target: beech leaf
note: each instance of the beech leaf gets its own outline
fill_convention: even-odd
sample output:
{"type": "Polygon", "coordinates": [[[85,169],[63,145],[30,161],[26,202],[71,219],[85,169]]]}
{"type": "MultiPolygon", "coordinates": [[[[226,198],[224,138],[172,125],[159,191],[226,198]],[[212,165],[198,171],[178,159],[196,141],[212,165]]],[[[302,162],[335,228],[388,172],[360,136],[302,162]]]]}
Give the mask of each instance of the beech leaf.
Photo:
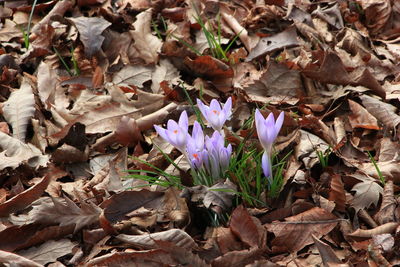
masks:
{"type": "Polygon", "coordinates": [[[85,48],[85,57],[90,58],[100,50],[105,37],[101,35],[103,31],[111,25],[111,23],[100,17],[78,17],[76,18],[69,18],[74,24],[78,30],[80,34],[80,38],[85,48]]]}
{"type": "Polygon", "coordinates": [[[356,211],[357,212],[361,209],[367,208],[372,204],[377,205],[378,202],[381,194],[383,194],[383,188],[377,183],[373,180],[372,179],[370,180],[366,180],[361,182],[354,185],[351,191],[356,191],[356,192],[352,201],[351,200],[351,205],[356,211]]]}
{"type": "Polygon", "coordinates": [[[28,82],[26,78],[24,78],[21,84],[20,89],[13,92],[8,99],[4,104],[3,109],[3,114],[6,120],[11,124],[13,131],[13,137],[15,137],[19,140],[24,142],[26,137],[27,129],[29,123],[34,114],[35,110],[35,102],[34,97],[31,86],[28,82]]]}

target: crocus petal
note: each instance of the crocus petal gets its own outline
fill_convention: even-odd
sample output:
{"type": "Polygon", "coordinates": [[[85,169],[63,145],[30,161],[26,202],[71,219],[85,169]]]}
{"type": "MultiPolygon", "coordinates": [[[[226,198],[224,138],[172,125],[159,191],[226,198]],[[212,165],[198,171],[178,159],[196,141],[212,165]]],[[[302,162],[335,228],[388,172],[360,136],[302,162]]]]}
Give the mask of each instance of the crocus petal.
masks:
{"type": "Polygon", "coordinates": [[[213,112],[213,111],[217,111],[218,113],[218,115],[221,111],[221,106],[219,102],[215,99],[212,99],[210,105],[209,109],[213,112]]]}
{"type": "Polygon", "coordinates": [[[275,131],[278,136],[279,131],[280,131],[283,124],[284,118],[284,112],[281,112],[277,119],[275,123],[275,131]]]}
{"type": "Polygon", "coordinates": [[[267,152],[264,152],[262,158],[262,166],[263,172],[266,178],[271,177],[272,170],[271,169],[271,164],[269,156],[267,152]]]}
{"type": "Polygon", "coordinates": [[[223,111],[225,114],[227,120],[229,120],[232,113],[232,99],[233,98],[229,97],[224,105],[223,110],[223,111]]]}
{"type": "Polygon", "coordinates": [[[188,122],[188,116],[186,112],[187,111],[183,111],[180,116],[179,121],[179,125],[181,128],[187,132],[188,130],[189,123],[188,122]]]}
{"type": "Polygon", "coordinates": [[[203,117],[207,119],[208,115],[208,108],[209,110],[208,106],[207,106],[199,99],[197,99],[197,103],[198,107],[201,112],[203,116],[203,117]]]}
{"type": "Polygon", "coordinates": [[[194,143],[196,147],[196,149],[201,150],[205,149],[204,148],[204,134],[201,125],[196,121],[195,120],[194,124],[192,136],[192,140],[194,143]]]}
{"type": "Polygon", "coordinates": [[[154,125],[154,127],[156,131],[162,138],[168,142],[170,142],[165,129],[157,125],[154,125]]]}

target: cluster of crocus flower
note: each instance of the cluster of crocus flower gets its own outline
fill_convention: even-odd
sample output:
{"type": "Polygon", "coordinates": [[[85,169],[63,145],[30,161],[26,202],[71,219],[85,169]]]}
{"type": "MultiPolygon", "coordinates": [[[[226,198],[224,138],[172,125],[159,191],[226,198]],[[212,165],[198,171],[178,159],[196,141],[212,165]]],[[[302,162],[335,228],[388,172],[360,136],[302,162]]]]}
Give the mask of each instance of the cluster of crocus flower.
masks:
{"type": "Polygon", "coordinates": [[[198,106],[201,112],[208,123],[214,130],[212,136],[205,136],[201,125],[195,120],[191,136],[188,132],[188,117],[186,111],[182,112],[180,117],[178,123],[172,120],[168,120],[166,129],[160,127],[156,125],[154,127],[160,136],[178,149],[184,155],[191,165],[192,169],[205,174],[215,180],[221,178],[229,166],[230,159],[232,152],[232,148],[230,144],[226,147],[222,129],[224,124],[231,116],[232,101],[230,97],[223,106],[215,99],[211,101],[210,106],[205,105],[199,100],[197,100],[198,106]]]}
{"type": "MultiPolygon", "coordinates": [[[[232,114],[232,100],[230,97],[223,106],[217,100],[213,99],[209,107],[197,98],[198,107],[209,126],[214,129],[212,136],[205,136],[201,125],[195,120],[191,136],[188,132],[188,117],[186,111],[182,112],[178,122],[172,120],[168,120],[166,129],[156,125],[154,127],[160,136],[178,149],[185,157],[189,162],[193,170],[203,173],[215,180],[223,177],[223,175],[228,168],[232,151],[232,145],[225,146],[223,126],[227,120],[229,120],[232,114]]],[[[255,115],[255,120],[258,136],[264,151],[262,158],[262,168],[264,174],[271,184],[272,180],[272,171],[271,158],[272,146],[283,124],[284,115],[283,111],[278,117],[276,123],[272,113],[265,119],[257,108],[255,115]]]]}

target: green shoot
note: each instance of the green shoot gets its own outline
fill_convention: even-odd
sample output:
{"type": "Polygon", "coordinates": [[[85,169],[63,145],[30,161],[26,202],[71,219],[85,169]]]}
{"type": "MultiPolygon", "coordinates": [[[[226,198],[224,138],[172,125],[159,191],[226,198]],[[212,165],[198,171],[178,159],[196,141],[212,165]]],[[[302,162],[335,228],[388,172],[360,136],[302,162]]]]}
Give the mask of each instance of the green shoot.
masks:
{"type": "Polygon", "coordinates": [[[332,152],[331,147],[328,147],[325,151],[317,150],[316,149],[316,153],[322,167],[323,168],[329,167],[328,166],[329,157],[332,152]]]}
{"type": "Polygon", "coordinates": [[[66,63],[64,59],[59,52],[54,46],[53,49],[56,54],[64,66],[66,70],[70,76],[73,76],[73,74],[67,63],[66,63]]]}
{"type": "Polygon", "coordinates": [[[382,173],[376,161],[372,155],[369,151],[367,151],[368,155],[376,170],[379,178],[382,184],[385,185],[386,181],[385,178],[382,173]]]}
{"type": "Polygon", "coordinates": [[[188,101],[190,105],[194,111],[196,115],[197,119],[197,120],[204,129],[205,127],[205,125],[202,119],[200,110],[198,108],[193,102],[191,99],[187,90],[183,83],[181,81],[180,85],[182,88],[188,101]]]}
{"type": "Polygon", "coordinates": [[[73,64],[75,75],[80,75],[80,71],[77,60],[76,59],[74,55],[74,49],[72,46],[71,51],[71,60],[73,64]]]}
{"type": "Polygon", "coordinates": [[[23,30],[23,35],[25,47],[26,48],[28,49],[30,44],[29,39],[31,24],[33,15],[37,2],[37,0],[34,0],[29,17],[28,22],[28,26],[26,31],[23,30]]]}

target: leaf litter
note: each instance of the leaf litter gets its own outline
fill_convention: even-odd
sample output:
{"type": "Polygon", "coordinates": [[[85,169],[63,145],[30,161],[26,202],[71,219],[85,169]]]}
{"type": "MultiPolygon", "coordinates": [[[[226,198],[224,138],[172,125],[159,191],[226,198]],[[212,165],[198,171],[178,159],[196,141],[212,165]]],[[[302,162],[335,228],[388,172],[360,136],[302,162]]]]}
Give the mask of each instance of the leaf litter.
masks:
{"type": "MultiPolygon", "coordinates": [[[[321,2],[259,1],[95,1],[5,1],[0,7],[0,169],[1,184],[0,213],[0,261],[5,264],[23,266],[179,266],[362,266],[367,262],[372,266],[391,266],[400,264],[399,207],[400,124],[399,55],[399,5],[394,1],[325,1],[321,2]],[[234,148],[244,143],[244,151],[263,151],[256,138],[252,115],[255,109],[263,107],[264,115],[284,112],[285,121],[277,139],[274,153],[286,162],[282,169],[283,181],[274,198],[267,189],[259,192],[259,202],[244,197],[245,188],[256,188],[257,179],[247,176],[248,184],[241,184],[236,172],[210,186],[194,184],[189,164],[177,151],[158,137],[153,127],[178,118],[186,110],[190,129],[196,119],[196,97],[208,102],[216,98],[224,103],[230,96],[233,100],[233,118],[222,131],[234,148]],[[212,225],[213,215],[218,214],[221,223],[212,225]],[[132,170],[139,179],[127,178],[132,170]]],[[[242,163],[253,176],[256,164],[249,160],[242,163]]]]}

